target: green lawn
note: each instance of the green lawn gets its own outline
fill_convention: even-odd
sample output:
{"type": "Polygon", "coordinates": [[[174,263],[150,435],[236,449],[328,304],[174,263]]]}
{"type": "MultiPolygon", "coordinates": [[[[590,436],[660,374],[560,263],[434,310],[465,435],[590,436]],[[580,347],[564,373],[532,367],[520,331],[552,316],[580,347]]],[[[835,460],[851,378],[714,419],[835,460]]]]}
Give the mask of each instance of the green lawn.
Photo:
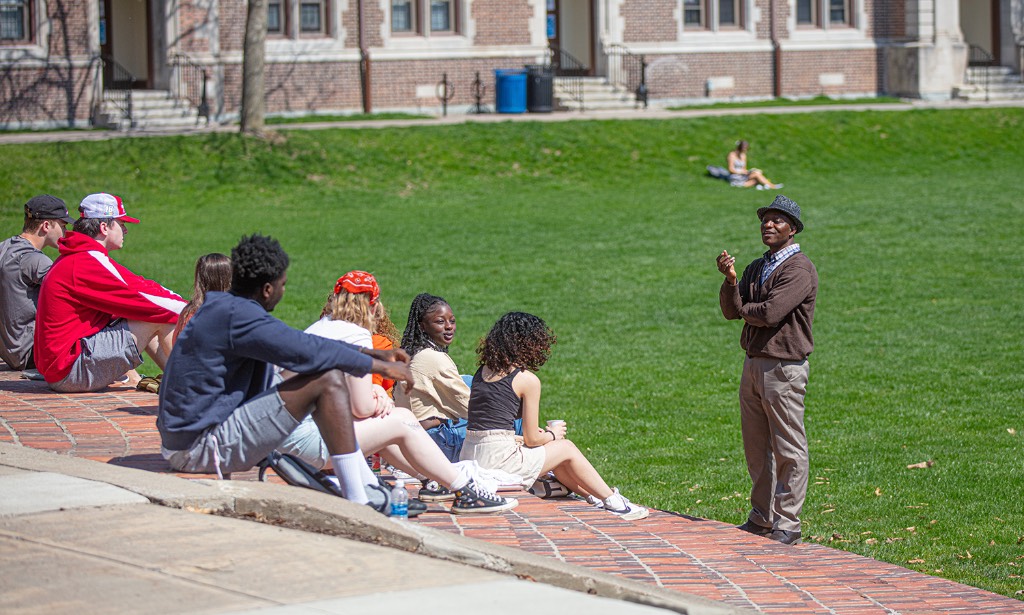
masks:
{"type": "Polygon", "coordinates": [[[116,257],[132,269],[188,293],[195,257],[210,251],[228,252],[244,232],[263,231],[281,239],[293,262],[279,316],[297,327],[311,323],[337,276],[354,267],[376,272],[396,324],[403,327],[410,299],[423,290],[447,297],[460,320],[452,355],[465,373],[474,371],[474,345],[499,315],[510,309],[533,311],[546,319],[560,339],[543,371],[542,416],[567,419],[573,436],[602,472],[631,499],[663,509],[739,524],[745,517],[748,480],[740,440],[736,389],[741,365],[740,325],[720,317],[715,256],[726,248],[744,264],[762,252],[754,210],[769,203],[774,193],[735,189],[705,176],[704,165],[720,164],[738,137],[751,141],[751,164],[763,168],[806,213],[800,244],[817,265],[820,282],[807,411],[813,477],[802,519],[811,540],[1012,596],[1024,590],[1024,432],[1024,290],[1023,109],[855,112],[621,122],[509,123],[364,130],[294,131],[272,144],[226,135],[0,147],[4,233],[20,229],[21,206],[33,193],[51,192],[74,204],[89,192],[104,190],[123,195],[129,213],[142,219],[116,257]]]}

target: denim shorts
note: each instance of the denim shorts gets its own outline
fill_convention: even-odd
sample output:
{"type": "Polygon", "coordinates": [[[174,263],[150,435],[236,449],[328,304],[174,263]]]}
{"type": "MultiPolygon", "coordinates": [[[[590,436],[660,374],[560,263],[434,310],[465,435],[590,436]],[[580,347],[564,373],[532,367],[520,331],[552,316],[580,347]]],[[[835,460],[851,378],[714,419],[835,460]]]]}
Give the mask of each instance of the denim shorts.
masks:
{"type": "Polygon", "coordinates": [[[466,429],[468,423],[466,419],[458,419],[456,420],[447,420],[436,426],[426,430],[427,433],[452,463],[458,462],[460,453],[462,449],[466,436],[466,429]]]}
{"type": "Polygon", "coordinates": [[[200,435],[188,449],[180,451],[162,450],[164,456],[174,470],[191,473],[226,473],[246,471],[255,466],[283,442],[300,423],[288,411],[276,388],[272,388],[235,409],[225,421],[208,429],[200,435]]]}
{"type": "Polygon", "coordinates": [[[55,391],[65,393],[74,393],[94,391],[104,388],[122,377],[128,370],[133,369],[142,363],[142,358],[125,319],[116,319],[98,332],[81,340],[81,353],[73,364],[71,370],[65,378],[48,386],[55,391]]]}

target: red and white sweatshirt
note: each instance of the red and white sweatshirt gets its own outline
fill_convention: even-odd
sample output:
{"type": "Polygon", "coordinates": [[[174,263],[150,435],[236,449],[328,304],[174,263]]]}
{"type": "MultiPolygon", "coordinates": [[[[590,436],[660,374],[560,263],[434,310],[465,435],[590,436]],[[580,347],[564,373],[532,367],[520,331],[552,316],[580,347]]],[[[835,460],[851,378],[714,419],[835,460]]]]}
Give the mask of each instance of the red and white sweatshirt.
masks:
{"type": "Polygon", "coordinates": [[[67,376],[81,352],[81,339],[95,334],[117,318],[146,322],[174,324],[186,303],[180,296],[151,280],[139,276],[112,260],[103,245],[83,233],[69,232],[59,243],[59,256],[45,277],[39,292],[34,343],[35,365],[49,383],[58,382],[67,376]]]}

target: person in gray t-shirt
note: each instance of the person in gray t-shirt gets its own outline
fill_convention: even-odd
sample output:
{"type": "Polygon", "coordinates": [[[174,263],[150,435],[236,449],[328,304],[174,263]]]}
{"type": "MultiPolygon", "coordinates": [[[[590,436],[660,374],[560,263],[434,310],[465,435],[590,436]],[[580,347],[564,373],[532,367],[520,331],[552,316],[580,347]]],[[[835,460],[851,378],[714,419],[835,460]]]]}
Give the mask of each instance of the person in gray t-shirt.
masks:
{"type": "Polygon", "coordinates": [[[37,302],[40,284],[53,262],[41,249],[45,246],[57,248],[58,242],[65,234],[66,225],[72,222],[64,201],[56,197],[44,194],[32,198],[25,205],[25,218],[22,233],[0,243],[0,343],[0,356],[9,367],[16,370],[34,369],[32,352],[37,302]]]}

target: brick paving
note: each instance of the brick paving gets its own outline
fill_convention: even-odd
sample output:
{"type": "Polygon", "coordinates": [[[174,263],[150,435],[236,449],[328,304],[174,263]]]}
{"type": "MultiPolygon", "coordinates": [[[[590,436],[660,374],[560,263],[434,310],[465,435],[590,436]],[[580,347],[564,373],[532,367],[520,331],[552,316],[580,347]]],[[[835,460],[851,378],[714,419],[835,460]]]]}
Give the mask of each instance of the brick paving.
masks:
{"type": "MultiPolygon", "coordinates": [[[[792,615],[827,614],[1019,614],[1024,612],[1024,602],[820,545],[785,546],[738,531],[728,524],[655,510],[648,519],[630,523],[573,500],[542,500],[521,492],[519,508],[500,516],[467,517],[435,512],[422,515],[416,521],[433,528],[523,550],[636,580],[763,612],[792,615]]],[[[0,371],[0,441],[155,472],[172,472],[159,454],[159,439],[155,425],[157,396],[123,388],[109,388],[99,393],[64,395],[51,392],[44,383],[20,379],[18,372],[0,371]]],[[[233,474],[232,480],[256,480],[256,471],[233,474]]],[[[181,475],[190,478],[211,478],[205,475],[181,475]]]]}

